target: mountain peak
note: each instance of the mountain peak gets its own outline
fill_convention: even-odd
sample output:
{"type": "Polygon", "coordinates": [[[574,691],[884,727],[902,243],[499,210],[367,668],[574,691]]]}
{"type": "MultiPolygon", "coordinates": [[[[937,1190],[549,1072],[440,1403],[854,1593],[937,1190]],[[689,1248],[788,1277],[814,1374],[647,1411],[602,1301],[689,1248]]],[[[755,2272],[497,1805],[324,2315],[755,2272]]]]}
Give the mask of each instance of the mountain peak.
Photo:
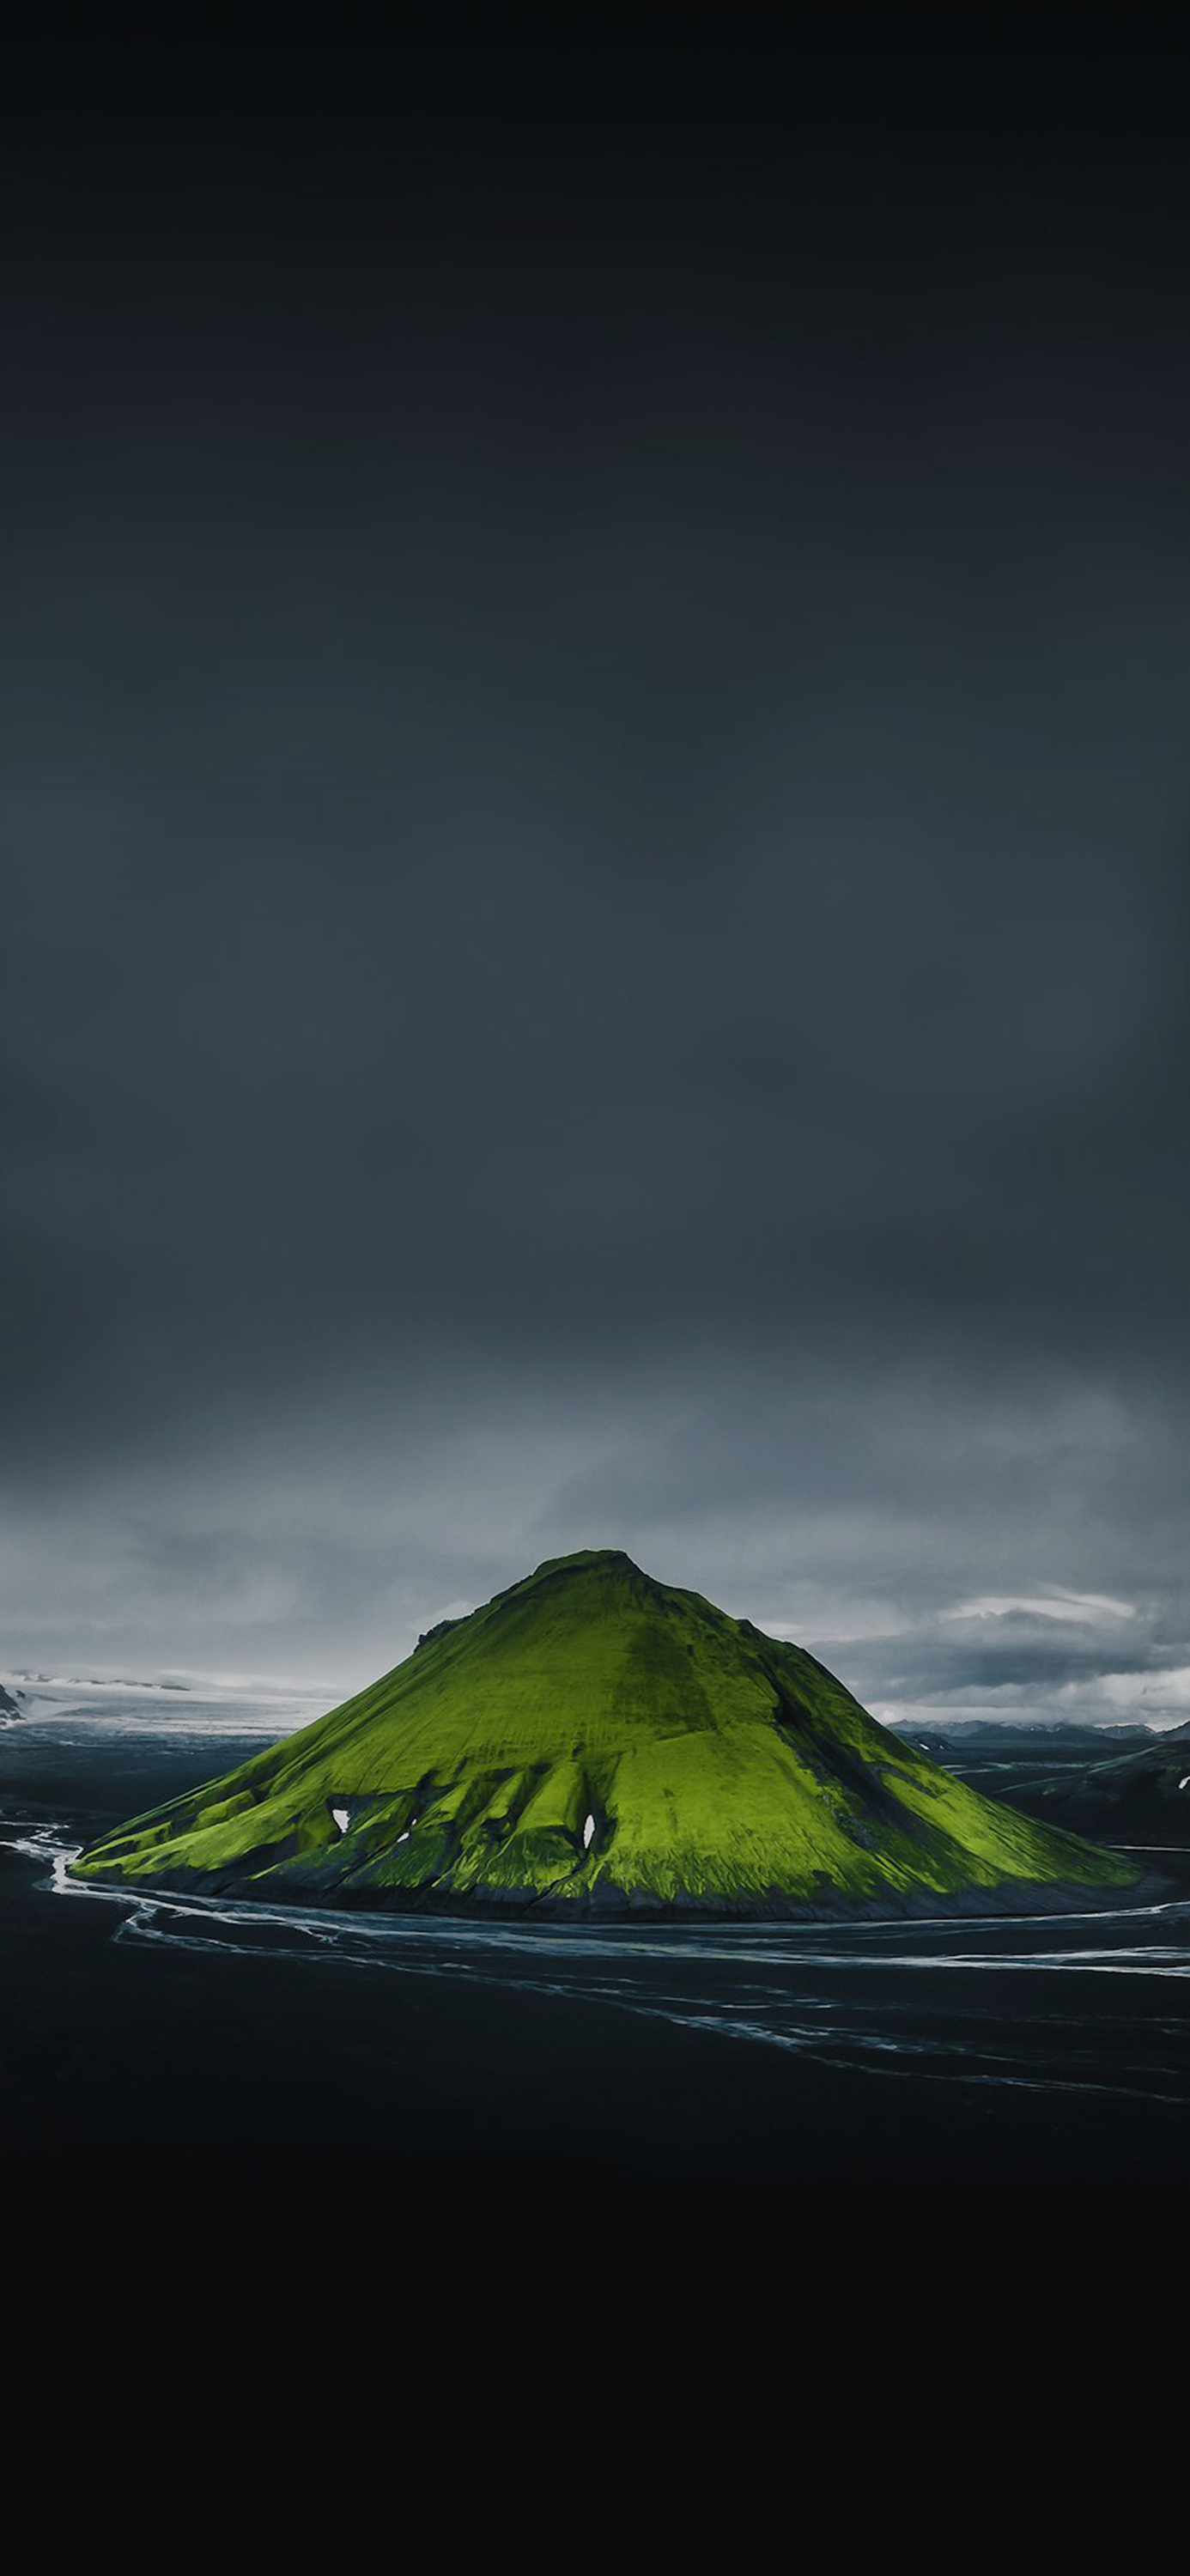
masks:
{"type": "Polygon", "coordinates": [[[653,1580],[642,1575],[642,1569],[621,1549],[604,1547],[582,1549],[542,1561],[525,1581],[535,1581],[542,1577],[561,1573],[595,1571],[604,1569],[622,1571],[642,1576],[643,1580],[653,1580]]]}

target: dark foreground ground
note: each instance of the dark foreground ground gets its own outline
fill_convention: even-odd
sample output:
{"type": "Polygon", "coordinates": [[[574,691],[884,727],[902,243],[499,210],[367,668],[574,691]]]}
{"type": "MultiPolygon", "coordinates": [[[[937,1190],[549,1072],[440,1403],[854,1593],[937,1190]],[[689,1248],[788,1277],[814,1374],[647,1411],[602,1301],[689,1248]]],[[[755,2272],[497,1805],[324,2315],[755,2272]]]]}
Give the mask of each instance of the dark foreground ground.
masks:
{"type": "Polygon", "coordinates": [[[1105,1914],[928,1924],[678,1927],[639,1932],[330,1917],[52,1890],[70,1845],[246,1755],[250,1740],[87,1721],[0,1734],[1,2172],[8,2270],[35,2256],[43,2327],[148,2340],[174,2370],[207,2338],[231,2359],[284,2349],[302,2370],[383,2330],[405,2357],[449,2347],[456,2367],[526,2339],[566,2371],[607,2335],[621,2366],[679,2369],[690,2336],[751,2361],[758,2331],[830,2368],[860,2346],[887,2374],[911,2344],[971,2371],[996,2350],[1057,2336],[1065,2379],[1086,2339],[1143,2338],[1145,2300],[1177,2301],[1190,2229],[1190,1868],[1182,1858],[1162,1900],[1105,1914]]]}

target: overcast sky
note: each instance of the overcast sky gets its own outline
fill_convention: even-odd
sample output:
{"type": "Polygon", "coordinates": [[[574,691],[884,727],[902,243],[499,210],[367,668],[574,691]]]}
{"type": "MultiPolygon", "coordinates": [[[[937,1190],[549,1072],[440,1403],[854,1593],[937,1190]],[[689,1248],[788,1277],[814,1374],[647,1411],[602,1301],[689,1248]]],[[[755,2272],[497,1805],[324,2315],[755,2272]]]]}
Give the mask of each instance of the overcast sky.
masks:
{"type": "Polygon", "coordinates": [[[7,101],[4,596],[0,1668],[280,1673],[343,1689],[398,1660],[422,1628],[566,1548],[603,1543],[813,1647],[880,1712],[1190,1716],[1187,992],[1190,789],[1190,231],[1184,66],[1144,37],[1066,52],[994,33],[778,49],[732,14],[634,24],[436,11],[399,55],[290,31],[288,46],[21,56],[7,101]]]}

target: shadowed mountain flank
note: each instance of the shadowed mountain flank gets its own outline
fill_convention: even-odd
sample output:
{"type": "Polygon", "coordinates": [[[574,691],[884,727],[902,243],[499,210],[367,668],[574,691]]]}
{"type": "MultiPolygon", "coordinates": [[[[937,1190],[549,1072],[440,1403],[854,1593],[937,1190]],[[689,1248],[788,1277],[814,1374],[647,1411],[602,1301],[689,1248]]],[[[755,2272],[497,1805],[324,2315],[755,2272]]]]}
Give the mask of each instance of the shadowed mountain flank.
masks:
{"type": "Polygon", "coordinates": [[[620,1551],[594,1550],[550,1561],[466,1618],[440,1623],[394,1671],[326,1716],[232,1772],[103,1838],[75,1863],[76,1876],[287,1902],[445,1910],[546,1908],[571,1914],[667,1911],[762,1915],[968,1908],[1132,1885],[1130,1863],[988,1800],[877,1723],[811,1655],[715,1608],[700,1596],[651,1579],[620,1551]]]}
{"type": "Polygon", "coordinates": [[[1013,1784],[1012,1801],[1046,1824],[1058,1824],[1072,1831],[1171,1846],[1190,1843],[1190,1723],[1175,1728],[1158,1741],[1107,1759],[1089,1760],[1082,1766],[1069,1765],[1051,1775],[1013,1784]]]}

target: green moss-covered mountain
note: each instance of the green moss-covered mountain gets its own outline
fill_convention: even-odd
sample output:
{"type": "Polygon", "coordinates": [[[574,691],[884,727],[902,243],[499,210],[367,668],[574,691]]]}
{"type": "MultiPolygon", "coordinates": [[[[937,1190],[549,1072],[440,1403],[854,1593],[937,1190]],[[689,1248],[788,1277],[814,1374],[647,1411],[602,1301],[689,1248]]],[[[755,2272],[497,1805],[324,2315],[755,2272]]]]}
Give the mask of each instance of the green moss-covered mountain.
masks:
{"type": "Polygon", "coordinates": [[[700,1596],[651,1580],[620,1552],[594,1551],[551,1561],[465,1619],[444,1623],[386,1678],[230,1774],[127,1825],[83,1853],[76,1876],[284,1901],[451,1910],[494,1906],[773,1914],[969,1903],[1075,1887],[1106,1891],[1135,1882],[1128,1862],[983,1798],[878,1724],[812,1656],[716,1609],[700,1596]]]}

